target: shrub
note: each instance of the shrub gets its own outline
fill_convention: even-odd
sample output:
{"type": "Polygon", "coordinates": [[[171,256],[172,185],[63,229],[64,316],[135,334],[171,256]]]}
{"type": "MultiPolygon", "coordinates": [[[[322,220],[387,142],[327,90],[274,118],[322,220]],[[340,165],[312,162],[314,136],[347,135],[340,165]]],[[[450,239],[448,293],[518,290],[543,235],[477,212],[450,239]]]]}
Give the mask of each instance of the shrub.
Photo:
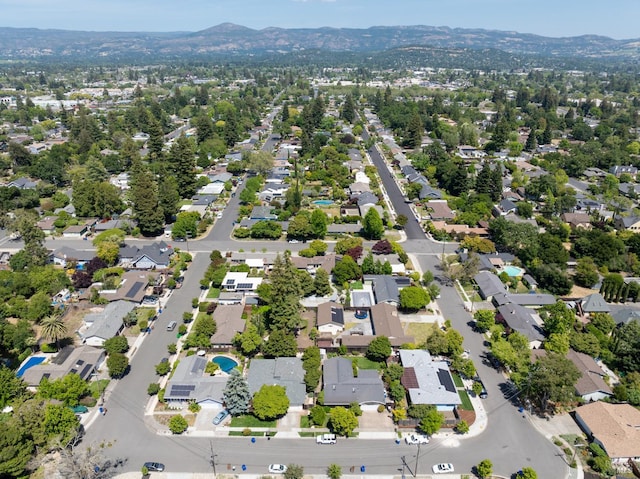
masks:
{"type": "Polygon", "coordinates": [[[179,327],[178,332],[181,336],[182,335],[186,334],[187,330],[187,326],[185,324],[181,324],[179,327]]]}
{"type": "Polygon", "coordinates": [[[165,394],[165,389],[163,388],[159,390],[158,395],[158,400],[160,403],[164,403],[165,402],[164,398],[165,394]]]}
{"type": "Polygon", "coordinates": [[[377,412],[379,413],[383,413],[385,410],[385,409],[384,405],[380,404],[377,408],[377,412]]]}
{"type": "Polygon", "coordinates": [[[167,375],[171,369],[169,362],[164,361],[166,362],[161,362],[156,365],[155,368],[156,374],[163,376],[167,375]]]}
{"type": "Polygon", "coordinates": [[[198,403],[194,402],[190,402],[188,408],[190,412],[195,413],[199,412],[202,408],[198,403]]]}
{"type": "Polygon", "coordinates": [[[245,436],[250,436],[252,432],[250,428],[244,428],[242,432],[242,435],[245,436]]]}
{"type": "Polygon", "coordinates": [[[153,395],[158,394],[160,390],[160,385],[157,383],[150,383],[147,390],[148,395],[152,396],[153,395]]]}
{"type": "Polygon", "coordinates": [[[309,418],[310,422],[315,425],[319,426],[323,426],[326,420],[326,413],[323,407],[315,405],[317,406],[312,407],[310,411],[309,418]]]}
{"type": "Polygon", "coordinates": [[[199,298],[195,297],[192,299],[191,305],[192,303],[192,308],[194,308],[198,307],[199,303],[199,298]]]}
{"type": "Polygon", "coordinates": [[[167,350],[169,354],[176,354],[177,351],[177,347],[176,343],[171,343],[167,345],[167,350]]]}
{"type": "Polygon", "coordinates": [[[193,322],[193,313],[191,312],[184,312],[182,318],[184,323],[190,323],[192,320],[193,322]]]}

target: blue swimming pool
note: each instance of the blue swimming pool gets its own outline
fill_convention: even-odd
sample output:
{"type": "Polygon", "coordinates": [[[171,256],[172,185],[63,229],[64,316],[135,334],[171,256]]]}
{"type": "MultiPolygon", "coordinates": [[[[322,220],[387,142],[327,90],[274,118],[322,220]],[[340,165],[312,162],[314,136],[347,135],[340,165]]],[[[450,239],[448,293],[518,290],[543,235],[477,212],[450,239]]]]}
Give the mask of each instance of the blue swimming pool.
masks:
{"type": "Polygon", "coordinates": [[[239,364],[234,360],[226,356],[215,356],[212,360],[212,362],[218,365],[223,372],[227,373],[237,366],[239,364]]]}
{"type": "Polygon", "coordinates": [[[16,373],[18,377],[22,377],[22,376],[26,370],[45,361],[45,357],[39,356],[41,357],[30,357],[19,369],[16,373]]]}
{"type": "Polygon", "coordinates": [[[525,270],[519,267],[511,265],[509,265],[504,267],[504,271],[508,274],[509,277],[518,277],[522,276],[525,272],[525,270]]]}
{"type": "Polygon", "coordinates": [[[319,205],[332,205],[334,201],[330,200],[316,200],[312,202],[312,204],[319,205]]]}

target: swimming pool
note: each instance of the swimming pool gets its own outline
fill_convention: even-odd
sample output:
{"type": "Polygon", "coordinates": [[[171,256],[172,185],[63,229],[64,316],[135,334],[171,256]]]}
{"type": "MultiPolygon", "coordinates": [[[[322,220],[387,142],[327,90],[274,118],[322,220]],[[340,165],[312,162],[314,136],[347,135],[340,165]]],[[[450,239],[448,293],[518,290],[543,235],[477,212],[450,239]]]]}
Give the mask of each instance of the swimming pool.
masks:
{"type": "Polygon", "coordinates": [[[32,356],[28,358],[26,362],[22,364],[22,365],[16,373],[17,377],[22,377],[22,376],[26,370],[45,361],[46,358],[41,356],[37,357],[32,356]]]}
{"type": "Polygon", "coordinates": [[[215,356],[212,360],[212,362],[218,365],[223,372],[227,373],[237,366],[239,364],[234,360],[226,356],[215,356]]]}
{"type": "Polygon", "coordinates": [[[332,205],[334,201],[330,200],[316,200],[312,202],[312,204],[319,205],[332,205]]]}
{"type": "Polygon", "coordinates": [[[509,277],[518,277],[522,276],[525,272],[526,271],[522,268],[515,266],[511,265],[507,265],[502,269],[507,273],[509,277]]]}

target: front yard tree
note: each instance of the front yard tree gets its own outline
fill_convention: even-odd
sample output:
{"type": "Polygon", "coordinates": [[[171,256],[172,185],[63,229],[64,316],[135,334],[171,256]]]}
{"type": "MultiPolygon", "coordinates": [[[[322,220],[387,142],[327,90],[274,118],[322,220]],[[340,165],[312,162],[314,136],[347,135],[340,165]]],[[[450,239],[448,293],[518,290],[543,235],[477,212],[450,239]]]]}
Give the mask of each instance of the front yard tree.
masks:
{"type": "Polygon", "coordinates": [[[246,381],[237,369],[233,369],[231,372],[225,387],[223,395],[225,400],[225,406],[232,416],[236,416],[248,413],[250,407],[251,395],[246,381]]]}
{"type": "Polygon", "coordinates": [[[410,286],[400,290],[400,306],[402,310],[413,312],[417,311],[425,307],[429,303],[431,299],[425,289],[419,286],[410,286]]]}
{"type": "Polygon", "coordinates": [[[110,377],[115,378],[121,378],[126,372],[129,366],[129,362],[127,357],[121,353],[114,353],[108,356],[107,362],[107,366],[109,373],[110,377]]]}
{"type": "Polygon", "coordinates": [[[304,475],[304,470],[303,466],[296,464],[288,464],[286,470],[283,475],[284,479],[303,479],[304,475]]]}
{"type": "Polygon", "coordinates": [[[337,464],[330,464],[327,469],[327,476],[331,479],[340,479],[342,475],[342,471],[341,467],[337,464]]]}
{"type": "Polygon", "coordinates": [[[488,459],[483,459],[476,467],[476,471],[478,475],[481,479],[484,479],[492,475],[492,466],[493,468],[492,462],[488,459]]]}
{"type": "Polygon", "coordinates": [[[476,322],[475,326],[478,331],[483,333],[490,330],[495,324],[495,313],[490,310],[479,310],[474,313],[474,318],[476,322]]]}
{"type": "Polygon", "coordinates": [[[15,372],[1,364],[0,366],[0,410],[11,403],[15,399],[25,394],[26,392],[26,385],[21,378],[18,378],[15,374],[15,372]]]}
{"type": "Polygon", "coordinates": [[[438,431],[442,425],[444,418],[443,414],[439,412],[435,408],[429,410],[423,417],[420,422],[419,427],[421,431],[428,435],[432,435],[438,431]]]}
{"type": "Polygon", "coordinates": [[[188,424],[186,420],[183,416],[179,415],[174,415],[169,421],[169,427],[170,431],[174,434],[181,434],[188,429],[188,424]]]}
{"type": "Polygon", "coordinates": [[[546,411],[548,402],[564,403],[569,402],[574,399],[575,393],[575,385],[581,374],[573,363],[561,354],[551,352],[537,361],[531,368],[526,389],[528,395],[537,400],[543,411],[546,411]]]}
{"type": "Polygon", "coordinates": [[[327,225],[329,222],[327,215],[320,209],[318,208],[313,210],[310,219],[310,223],[314,238],[322,239],[326,236],[327,232],[327,225]]]}
{"type": "Polygon", "coordinates": [[[385,362],[391,354],[392,348],[388,337],[382,336],[378,336],[372,340],[367,349],[366,353],[366,357],[371,360],[377,362],[385,362]]]}
{"type": "Polygon", "coordinates": [[[363,220],[363,235],[367,238],[371,240],[379,240],[383,236],[384,232],[384,225],[381,217],[376,208],[372,207],[367,212],[363,220]]]}
{"type": "Polygon", "coordinates": [[[264,384],[255,394],[253,398],[253,414],[258,418],[262,420],[273,420],[283,416],[288,410],[290,403],[286,394],[286,390],[283,386],[277,385],[268,385],[264,384]]]}
{"type": "Polygon", "coordinates": [[[125,336],[116,336],[106,340],[103,345],[103,346],[108,355],[115,353],[125,353],[128,351],[129,347],[127,339],[125,336]]]}
{"type": "Polygon", "coordinates": [[[401,214],[396,217],[396,223],[399,228],[402,229],[405,227],[408,221],[407,215],[401,214]]]}
{"type": "Polygon", "coordinates": [[[334,433],[348,437],[358,425],[358,420],[354,412],[349,409],[339,406],[332,409],[329,420],[331,428],[334,433]]]}

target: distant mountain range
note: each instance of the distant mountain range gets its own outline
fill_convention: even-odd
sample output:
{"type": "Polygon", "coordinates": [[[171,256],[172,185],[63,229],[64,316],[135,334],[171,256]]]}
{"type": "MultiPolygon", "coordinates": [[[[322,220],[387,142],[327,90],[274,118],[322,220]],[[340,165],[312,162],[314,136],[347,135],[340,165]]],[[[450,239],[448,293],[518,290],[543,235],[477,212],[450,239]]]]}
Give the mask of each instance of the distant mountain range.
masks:
{"type": "Polygon", "coordinates": [[[140,32],[97,32],[11,28],[0,28],[0,59],[73,59],[101,58],[105,60],[157,58],[193,58],[298,53],[310,50],[329,52],[371,53],[415,46],[426,46],[441,49],[497,50],[514,55],[534,55],[543,57],[638,61],[640,57],[640,39],[616,40],[604,36],[588,35],[574,37],[554,38],[508,31],[422,26],[373,27],[365,29],[331,28],[300,29],[268,28],[257,30],[229,23],[225,23],[197,32],[144,33],[140,32]]]}

